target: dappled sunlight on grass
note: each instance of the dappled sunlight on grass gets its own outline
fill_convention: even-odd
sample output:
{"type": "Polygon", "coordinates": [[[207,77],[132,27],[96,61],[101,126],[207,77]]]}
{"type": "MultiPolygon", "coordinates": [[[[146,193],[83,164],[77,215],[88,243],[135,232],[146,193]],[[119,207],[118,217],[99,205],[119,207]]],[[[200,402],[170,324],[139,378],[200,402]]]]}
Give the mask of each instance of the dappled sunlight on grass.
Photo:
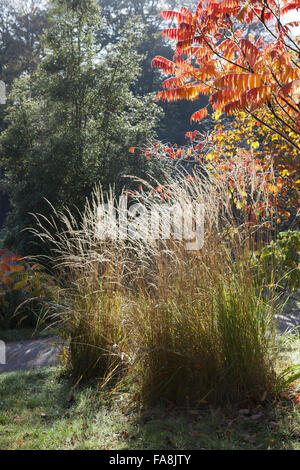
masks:
{"type": "Polygon", "coordinates": [[[217,407],[201,404],[195,409],[177,408],[171,404],[143,410],[138,407],[131,394],[124,392],[108,397],[107,393],[97,393],[97,382],[73,390],[69,379],[63,376],[59,367],[41,370],[23,372],[15,372],[0,375],[0,449],[72,449],[135,450],[142,449],[165,450],[218,449],[300,449],[299,439],[300,431],[300,409],[290,400],[284,399],[247,408],[246,404],[242,405],[217,407]]]}

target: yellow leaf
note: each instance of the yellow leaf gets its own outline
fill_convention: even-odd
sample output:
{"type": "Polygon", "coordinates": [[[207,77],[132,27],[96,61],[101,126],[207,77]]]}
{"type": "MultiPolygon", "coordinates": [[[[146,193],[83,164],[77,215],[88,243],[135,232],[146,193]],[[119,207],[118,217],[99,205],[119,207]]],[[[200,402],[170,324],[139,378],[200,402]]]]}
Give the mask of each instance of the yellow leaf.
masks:
{"type": "Polygon", "coordinates": [[[220,110],[218,111],[216,111],[212,116],[214,120],[218,121],[222,113],[220,110]]]}
{"type": "Polygon", "coordinates": [[[9,268],[11,273],[12,272],[20,272],[25,270],[25,267],[21,265],[12,265],[9,268]]]}
{"type": "Polygon", "coordinates": [[[278,193],[278,187],[274,185],[270,184],[268,186],[269,193],[270,192],[274,194],[278,193]]]}
{"type": "Polygon", "coordinates": [[[20,290],[26,287],[27,283],[27,278],[25,278],[18,282],[13,286],[13,290],[20,290]]]}
{"type": "Polygon", "coordinates": [[[251,144],[251,146],[252,148],[257,149],[260,145],[258,141],[254,142],[251,144]]]}

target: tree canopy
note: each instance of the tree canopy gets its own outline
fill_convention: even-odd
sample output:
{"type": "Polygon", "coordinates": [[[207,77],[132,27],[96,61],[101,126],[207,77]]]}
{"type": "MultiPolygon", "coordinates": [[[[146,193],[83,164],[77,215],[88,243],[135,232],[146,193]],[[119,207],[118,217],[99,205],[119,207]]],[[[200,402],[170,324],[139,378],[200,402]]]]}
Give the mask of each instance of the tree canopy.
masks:
{"type": "Polygon", "coordinates": [[[133,94],[131,88],[136,82],[141,72],[141,56],[133,47],[142,35],[140,24],[126,24],[126,34],[118,42],[99,51],[97,38],[100,30],[107,27],[102,22],[99,8],[94,1],[73,1],[60,0],[52,2],[49,19],[49,25],[43,37],[44,53],[36,72],[16,78],[9,98],[6,118],[7,128],[0,137],[1,163],[6,172],[4,184],[10,196],[12,210],[8,219],[12,243],[17,244],[21,250],[28,242],[28,236],[21,231],[32,224],[30,213],[48,214],[50,208],[47,200],[58,208],[68,204],[82,209],[95,184],[101,184],[106,191],[113,182],[118,193],[127,182],[123,175],[128,173],[145,178],[155,168],[143,154],[133,156],[128,150],[131,145],[138,147],[155,135],[154,130],[161,112],[151,95],[138,96],[133,94]]]}

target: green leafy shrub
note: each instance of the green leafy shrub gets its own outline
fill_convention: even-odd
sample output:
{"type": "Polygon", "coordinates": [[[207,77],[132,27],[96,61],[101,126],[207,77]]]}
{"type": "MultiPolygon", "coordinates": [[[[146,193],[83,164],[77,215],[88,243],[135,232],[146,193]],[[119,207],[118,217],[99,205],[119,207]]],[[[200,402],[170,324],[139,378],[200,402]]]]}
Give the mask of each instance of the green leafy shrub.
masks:
{"type": "Polygon", "coordinates": [[[300,288],[300,270],[299,266],[300,248],[300,231],[292,231],[288,231],[279,233],[278,238],[270,243],[255,254],[254,263],[258,270],[261,276],[265,276],[269,284],[274,284],[283,289],[287,288],[291,291],[300,288]]]}

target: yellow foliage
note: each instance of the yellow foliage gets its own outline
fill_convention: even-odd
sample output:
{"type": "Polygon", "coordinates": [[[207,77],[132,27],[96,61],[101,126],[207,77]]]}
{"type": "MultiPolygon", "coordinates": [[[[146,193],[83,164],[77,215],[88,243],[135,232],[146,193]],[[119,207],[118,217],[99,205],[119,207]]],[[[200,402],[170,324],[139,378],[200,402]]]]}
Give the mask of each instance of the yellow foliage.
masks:
{"type": "Polygon", "coordinates": [[[255,141],[257,142],[253,142],[251,145],[251,147],[255,149],[259,148],[260,145],[259,142],[255,141]]]}

